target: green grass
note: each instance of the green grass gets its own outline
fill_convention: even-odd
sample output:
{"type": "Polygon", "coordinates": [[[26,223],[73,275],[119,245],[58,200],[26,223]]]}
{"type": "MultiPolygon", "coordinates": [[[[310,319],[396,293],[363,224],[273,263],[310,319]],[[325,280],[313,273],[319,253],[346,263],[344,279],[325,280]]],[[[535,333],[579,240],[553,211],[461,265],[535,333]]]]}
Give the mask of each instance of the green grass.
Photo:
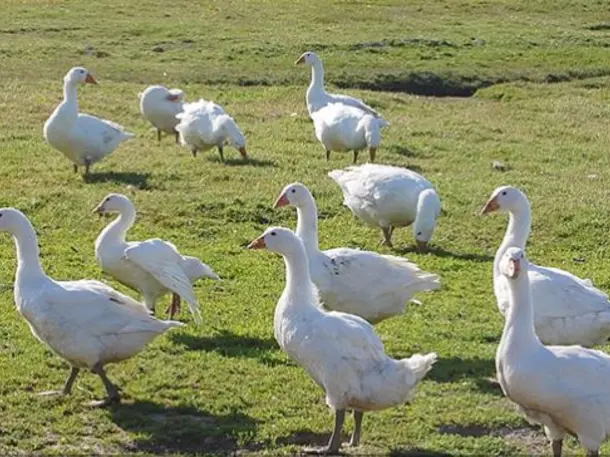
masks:
{"type": "MultiPolygon", "coordinates": [[[[92,410],[82,404],[103,395],[102,383],[93,375],[81,375],[72,398],[40,398],[34,393],[60,386],[69,367],[35,340],[13,306],[14,249],[8,236],[0,236],[0,453],[167,453],[173,455],[213,452],[294,453],[305,444],[322,444],[329,436],[333,420],[321,392],[301,369],[279,350],[272,336],[273,309],[284,284],[283,262],[272,254],[246,251],[243,246],[271,224],[294,226],[294,211],[270,209],[283,185],[299,179],[314,191],[320,210],[321,247],[349,246],[377,250],[380,233],[363,226],[342,205],[341,193],[325,172],[350,164],[351,155],[335,153],[327,163],[303,104],[309,72],[291,64],[305,49],[319,50],[331,83],[374,87],[383,77],[434,74],[449,81],[471,79],[516,81],[478,91],[473,98],[426,98],[400,93],[348,91],[369,101],[393,124],[385,131],[378,161],[418,169],[438,187],[447,214],[440,219],[431,254],[416,254],[409,229],[395,234],[396,251],[443,278],[442,291],[418,296],[424,303],[376,327],[390,355],[403,358],[415,352],[438,351],[440,360],[419,389],[413,404],[365,416],[363,445],[355,454],[430,455],[510,455],[547,450],[542,430],[529,428],[493,382],[495,352],[503,326],[491,289],[491,259],[505,229],[505,217],[479,218],[477,213],[495,186],[511,183],[524,189],[532,200],[534,219],[529,255],[535,262],[565,268],[610,290],[607,233],[610,222],[609,157],[610,69],[607,58],[610,32],[601,21],[608,9],[606,2],[446,1],[287,1],[143,2],[23,0],[4,0],[0,20],[0,143],[2,187],[0,206],[14,206],[26,212],[38,230],[46,273],[58,279],[102,278],[125,290],[102,274],[94,258],[93,242],[106,222],[90,212],[108,192],[125,192],[134,200],[140,213],[130,239],[158,237],[173,241],[182,252],[202,257],[226,280],[220,283],[200,281],[195,288],[203,310],[204,324],[170,332],[133,359],[109,368],[109,376],[125,389],[125,404],[109,410],[92,410]],[[153,132],[138,114],[137,93],[152,82],[182,87],[191,101],[203,96],[223,104],[245,131],[254,165],[221,164],[212,150],[195,158],[168,138],[158,145],[153,132]],[[74,64],[87,65],[101,85],[80,89],[81,108],[124,124],[138,135],[95,168],[91,183],[74,174],[65,158],[42,141],[42,124],[61,97],[61,77],[74,64]],[[511,166],[503,174],[490,167],[496,158],[511,166]],[[549,76],[574,80],[557,84],[537,84],[549,76]]],[[[226,158],[237,159],[238,152],[226,149],[226,158]]],[[[578,450],[577,442],[569,441],[568,450],[578,450]]]]}

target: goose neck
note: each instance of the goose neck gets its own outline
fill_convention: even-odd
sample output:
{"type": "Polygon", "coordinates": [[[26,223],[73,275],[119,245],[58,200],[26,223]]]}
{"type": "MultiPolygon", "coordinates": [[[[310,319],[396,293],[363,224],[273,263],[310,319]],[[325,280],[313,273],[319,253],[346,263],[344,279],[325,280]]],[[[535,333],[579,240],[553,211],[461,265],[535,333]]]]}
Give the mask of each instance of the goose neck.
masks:
{"type": "Polygon", "coordinates": [[[315,309],[313,301],[316,299],[310,275],[307,255],[303,247],[299,245],[290,251],[283,254],[284,258],[286,274],[286,284],[284,293],[286,297],[285,304],[286,307],[296,307],[303,310],[310,308],[315,309]]]}
{"type": "Polygon", "coordinates": [[[64,94],[64,101],[74,104],[78,105],[77,89],[77,85],[68,81],[67,80],[64,84],[63,92],[64,94]]]}
{"type": "Polygon", "coordinates": [[[496,254],[494,265],[495,274],[500,274],[498,269],[500,260],[508,248],[513,247],[517,247],[524,250],[530,233],[531,225],[531,213],[528,203],[509,212],[509,220],[507,229],[502,242],[496,254]]]}
{"type": "Polygon", "coordinates": [[[130,204],[125,206],[119,213],[118,217],[113,220],[102,232],[100,236],[100,240],[111,240],[115,242],[125,242],[127,232],[131,227],[135,221],[135,208],[130,204]]]}
{"type": "Polygon", "coordinates": [[[315,61],[311,67],[311,82],[309,86],[310,90],[324,91],[324,69],[323,65],[321,61],[315,61]]]}
{"type": "Polygon", "coordinates": [[[523,271],[519,278],[515,280],[508,279],[509,285],[509,307],[507,311],[504,329],[502,339],[505,345],[521,353],[526,350],[534,348],[541,344],[535,332],[533,311],[529,281],[527,271],[523,271]]]}
{"type": "Polygon", "coordinates": [[[28,220],[24,219],[18,228],[13,234],[17,252],[17,257],[18,265],[16,278],[18,283],[26,278],[39,277],[45,276],[40,261],[38,242],[35,230],[28,220]]]}
{"type": "Polygon", "coordinates": [[[307,254],[311,255],[319,251],[318,234],[318,227],[317,208],[314,200],[311,196],[308,200],[298,206],[297,207],[297,221],[296,234],[302,241],[305,247],[307,254]]]}

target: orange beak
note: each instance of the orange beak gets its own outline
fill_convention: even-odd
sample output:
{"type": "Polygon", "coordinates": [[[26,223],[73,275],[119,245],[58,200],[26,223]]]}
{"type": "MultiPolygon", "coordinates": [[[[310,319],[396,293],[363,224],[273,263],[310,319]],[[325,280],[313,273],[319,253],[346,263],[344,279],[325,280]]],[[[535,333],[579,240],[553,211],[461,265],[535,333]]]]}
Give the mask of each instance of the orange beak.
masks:
{"type": "Polygon", "coordinates": [[[96,85],[98,84],[94,77],[89,73],[88,73],[85,79],[85,83],[96,84],[96,85]]]}
{"type": "Polygon", "coordinates": [[[427,242],[423,241],[416,240],[416,245],[418,253],[419,252],[425,252],[427,249],[427,242]]]}
{"type": "Polygon", "coordinates": [[[303,54],[294,62],[294,66],[295,65],[301,64],[305,62],[305,54],[303,54]]]}
{"type": "Polygon", "coordinates": [[[245,147],[242,147],[238,149],[238,150],[244,159],[245,159],[249,156],[247,156],[247,152],[245,147]]]}
{"type": "Polygon", "coordinates": [[[264,240],[264,236],[260,236],[251,242],[247,247],[247,249],[262,249],[266,247],[265,241],[264,240]]]}
{"type": "Polygon", "coordinates": [[[282,194],[275,202],[273,208],[278,208],[286,206],[288,206],[290,203],[288,199],[285,194],[282,194]]]}
{"type": "Polygon", "coordinates": [[[480,213],[480,215],[484,215],[497,210],[499,209],[499,205],[495,197],[487,201],[480,213]]]}
{"type": "Polygon", "coordinates": [[[512,258],[509,262],[509,268],[508,277],[512,279],[514,279],[518,277],[520,273],[521,268],[520,265],[520,260],[518,259],[514,260],[512,258]]]}

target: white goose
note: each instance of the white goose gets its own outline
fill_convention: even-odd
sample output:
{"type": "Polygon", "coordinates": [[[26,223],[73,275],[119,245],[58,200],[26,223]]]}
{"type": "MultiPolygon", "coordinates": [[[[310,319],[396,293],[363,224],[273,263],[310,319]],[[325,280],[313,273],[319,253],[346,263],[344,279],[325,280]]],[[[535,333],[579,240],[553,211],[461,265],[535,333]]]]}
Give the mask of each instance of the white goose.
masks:
{"type": "MultiPolygon", "coordinates": [[[[605,343],[610,335],[610,303],[608,296],[593,286],[590,280],[583,280],[563,270],[530,264],[528,274],[533,299],[535,328],[539,339],[545,344],[559,344],[564,345],[577,344],[588,346],[605,343]]],[[[500,261],[509,247],[517,247],[524,250],[530,232],[531,216],[529,201],[521,191],[511,186],[502,186],[494,191],[482,211],[483,214],[498,211],[509,213],[509,222],[506,234],[494,258],[494,291],[500,311],[505,316],[509,305],[509,293],[507,281],[500,271],[500,261]]]]}
{"type": "Polygon", "coordinates": [[[62,391],[58,392],[47,392],[43,394],[69,394],[80,369],[88,369],[101,377],[109,397],[98,405],[120,402],[119,389],[108,379],[104,370],[105,365],[130,358],[142,350],[146,344],[172,327],[179,327],[182,323],[171,321],[161,321],[151,316],[141,304],[98,281],[90,280],[68,281],[56,281],[45,275],[40,263],[37,237],[33,227],[28,219],[17,209],[3,207],[0,211],[0,231],[12,233],[16,244],[18,265],[14,288],[14,296],[17,309],[27,322],[34,336],[71,365],[71,373],[62,391]]]}
{"type": "Polygon", "coordinates": [[[286,286],[277,303],[274,318],[274,334],[279,345],[288,355],[304,368],[317,384],[325,390],[327,405],[335,411],[335,425],[328,446],[320,452],[336,453],[341,445],[341,433],[346,410],[350,409],[354,411],[355,426],[350,443],[351,447],[359,445],[363,412],[384,409],[407,402],[413,397],[415,387],[432,367],[437,357],[436,353],[416,354],[407,359],[396,360],[386,356],[383,344],[369,323],[356,316],[339,312],[326,312],[319,307],[316,289],[310,278],[307,255],[300,239],[288,229],[271,227],[249,245],[251,249],[266,248],[283,256],[286,267],[286,286]]]}
{"type": "Polygon", "coordinates": [[[101,215],[112,212],[118,212],[119,216],[102,231],[95,242],[96,257],[103,270],[123,284],[141,293],[148,309],[154,311],[156,303],[160,298],[168,293],[172,292],[172,302],[170,308],[170,320],[179,309],[181,297],[186,301],[197,323],[201,321],[199,306],[192,287],[194,281],[204,276],[217,280],[221,279],[210,267],[197,258],[181,255],[173,244],[159,239],[152,239],[141,242],[126,242],[125,237],[135,220],[136,212],[133,203],[124,195],[111,193],[93,210],[101,215]]]}
{"type": "Polygon", "coordinates": [[[344,196],[344,204],[364,223],[370,226],[381,228],[384,238],[383,244],[392,246],[391,238],[395,228],[413,225],[413,232],[418,248],[423,250],[431,238],[436,226],[436,221],[441,212],[440,198],[429,181],[417,173],[405,168],[372,164],[364,164],[356,167],[349,167],[344,170],[333,170],[327,174],[340,186],[344,196]]]}
{"type": "Polygon", "coordinates": [[[417,292],[438,289],[440,285],[440,279],[437,275],[425,272],[404,258],[347,248],[338,248],[324,251],[320,251],[318,243],[318,227],[316,203],[309,190],[303,184],[293,183],[284,188],[273,207],[291,205],[296,207],[298,216],[296,234],[303,242],[308,256],[311,278],[319,290],[325,307],[332,310],[346,312],[357,315],[372,323],[376,323],[403,312],[406,304],[417,292]]]}
{"type": "Polygon", "coordinates": [[[311,82],[307,90],[306,99],[309,115],[331,103],[336,103],[357,108],[376,117],[380,117],[379,113],[365,103],[360,99],[351,96],[338,94],[331,94],[326,91],[324,85],[324,68],[321,60],[316,53],[309,51],[302,54],[294,65],[305,63],[311,67],[311,82]]]}
{"type": "Polygon", "coordinates": [[[140,100],[140,111],[144,118],[150,122],[157,130],[157,139],[161,142],[161,132],[175,135],[176,143],[179,143],[179,134],[175,128],[179,121],[175,116],[183,110],[184,92],[179,89],[168,89],[164,86],[160,85],[151,85],[139,94],[140,100]]]}
{"type": "Polygon", "coordinates": [[[381,141],[381,129],[389,124],[383,119],[372,115],[358,108],[340,103],[331,103],[311,113],[314,124],[316,137],[324,147],[326,151],[326,159],[329,160],[331,151],[353,151],[353,163],[357,163],[358,152],[363,149],[368,149],[370,161],[374,162],[377,150],[381,141]]]}
{"type": "Polygon", "coordinates": [[[554,457],[561,457],[563,437],[568,433],[576,436],[589,456],[598,456],[600,445],[610,434],[610,357],[603,352],[575,346],[544,346],[536,335],[534,327],[534,313],[530,288],[531,277],[528,273],[528,263],[521,248],[510,247],[503,254],[498,265],[499,271],[506,281],[509,302],[502,338],[496,354],[497,375],[504,394],[517,405],[521,413],[531,422],[544,425],[545,433],[550,440],[554,457]]]}
{"type": "Polygon", "coordinates": [[[123,127],[113,122],[79,112],[77,93],[77,85],[87,83],[98,84],[86,68],[74,67],[64,76],[64,99],[53,112],[44,125],[44,137],[50,145],[64,154],[74,165],[74,171],[77,172],[79,166],[85,166],[85,174],[88,174],[91,165],[101,160],[114,151],[120,143],[134,136],[134,134],[125,131],[123,127]]]}
{"type": "Polygon", "coordinates": [[[184,105],[183,112],[176,115],[179,120],[176,129],[179,133],[181,144],[189,147],[194,156],[200,151],[205,151],[217,146],[222,161],[224,162],[223,150],[225,142],[229,142],[233,147],[239,151],[243,158],[247,160],[246,140],[243,134],[232,117],[225,113],[224,109],[213,102],[201,99],[197,102],[184,105]]]}

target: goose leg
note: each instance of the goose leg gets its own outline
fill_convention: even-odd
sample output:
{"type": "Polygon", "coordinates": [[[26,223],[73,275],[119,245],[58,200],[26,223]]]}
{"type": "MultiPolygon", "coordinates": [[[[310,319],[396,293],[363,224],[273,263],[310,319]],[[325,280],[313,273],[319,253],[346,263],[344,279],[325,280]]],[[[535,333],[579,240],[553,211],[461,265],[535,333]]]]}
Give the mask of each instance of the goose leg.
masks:
{"type": "Polygon", "coordinates": [[[73,384],[79,373],[80,369],[72,366],[70,374],[62,390],[60,391],[47,391],[39,393],[40,396],[65,395],[69,395],[72,390],[73,384]]]}
{"type": "Polygon", "coordinates": [[[358,151],[354,150],[353,153],[353,164],[356,164],[357,163],[358,151]]]}
{"type": "Polygon", "coordinates": [[[157,129],[157,138],[158,142],[161,142],[161,130],[157,129]]]}
{"type": "Polygon", "coordinates": [[[599,455],[599,450],[588,450],[587,455],[587,457],[598,457],[599,455]]]}
{"type": "Polygon", "coordinates": [[[224,163],[225,161],[223,153],[223,147],[224,146],[220,145],[219,144],[218,149],[220,156],[222,162],[224,163]]]}
{"type": "Polygon", "coordinates": [[[393,226],[388,226],[390,227],[382,227],[383,237],[384,235],[384,240],[382,240],[381,244],[389,247],[393,247],[391,240],[392,235],[393,231],[393,226]]]}
{"type": "Polygon", "coordinates": [[[359,446],[361,433],[361,428],[363,417],[363,412],[354,410],[353,414],[355,426],[351,439],[349,443],[349,446],[355,447],[359,446]]]}
{"type": "Polygon", "coordinates": [[[372,164],[375,160],[376,155],[376,151],[377,149],[373,147],[372,147],[370,148],[369,149],[369,153],[370,161],[372,164]]]}
{"type": "Polygon", "coordinates": [[[78,166],[75,164],[74,163],[73,168],[74,173],[77,173],[78,171],[78,166]]]}
{"type": "Polygon", "coordinates": [[[334,429],[329,442],[327,446],[322,448],[305,448],[304,452],[308,454],[322,455],[329,454],[335,454],[338,452],[341,445],[341,433],[345,417],[345,409],[336,410],[335,416],[335,420],[334,429]]]}
{"type": "Polygon", "coordinates": [[[327,149],[326,152],[326,160],[329,161],[330,157],[331,151],[327,149]]]}
{"type": "Polygon", "coordinates": [[[172,301],[168,309],[169,315],[169,319],[172,320],[175,314],[176,314],[181,311],[180,310],[181,299],[179,295],[174,293],[172,295],[172,301]]]}
{"type": "Polygon", "coordinates": [[[193,157],[196,157],[197,155],[197,150],[195,149],[191,149],[191,150],[193,157]]]}
{"type": "Polygon", "coordinates": [[[102,364],[98,362],[98,363],[94,365],[91,371],[96,374],[101,378],[104,385],[106,389],[108,396],[105,400],[99,401],[91,402],[90,406],[96,406],[100,407],[107,406],[120,403],[121,398],[118,387],[111,382],[108,378],[106,374],[102,364]]]}
{"type": "Polygon", "coordinates": [[[175,134],[175,142],[176,144],[180,144],[180,136],[179,132],[176,131],[175,134]]]}
{"type": "Polygon", "coordinates": [[[551,444],[552,454],[553,452],[553,457],[561,457],[562,453],[562,444],[563,440],[552,440],[551,444]]]}
{"type": "Polygon", "coordinates": [[[85,176],[88,176],[89,174],[91,163],[90,159],[86,158],[84,162],[85,162],[85,176]]]}

